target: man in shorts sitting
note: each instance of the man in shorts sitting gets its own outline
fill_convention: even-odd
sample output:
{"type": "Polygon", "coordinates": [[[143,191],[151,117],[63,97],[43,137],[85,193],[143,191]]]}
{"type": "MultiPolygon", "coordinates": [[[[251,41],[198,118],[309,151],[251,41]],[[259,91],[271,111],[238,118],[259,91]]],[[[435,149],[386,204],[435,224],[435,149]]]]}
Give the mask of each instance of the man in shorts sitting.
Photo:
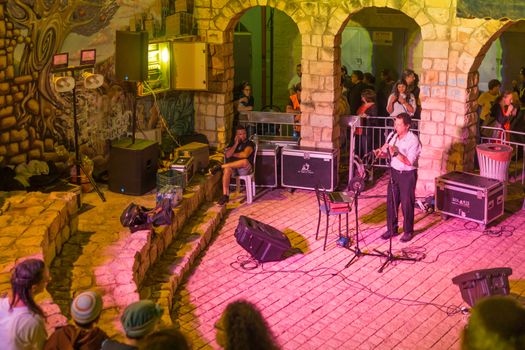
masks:
{"type": "Polygon", "coordinates": [[[210,172],[214,174],[222,170],[223,172],[222,184],[223,188],[223,195],[216,204],[223,205],[229,201],[229,189],[230,181],[232,176],[247,175],[253,171],[253,164],[255,144],[247,138],[247,133],[244,126],[237,126],[235,135],[234,142],[225,149],[225,157],[226,161],[224,164],[213,167],[210,172]]]}

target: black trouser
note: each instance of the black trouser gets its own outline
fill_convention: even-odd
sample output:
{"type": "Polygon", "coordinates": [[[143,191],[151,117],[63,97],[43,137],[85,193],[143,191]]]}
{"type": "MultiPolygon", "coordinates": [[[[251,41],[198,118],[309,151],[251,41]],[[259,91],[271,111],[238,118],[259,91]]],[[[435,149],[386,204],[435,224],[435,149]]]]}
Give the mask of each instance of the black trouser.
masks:
{"type": "Polygon", "coordinates": [[[403,223],[404,233],[413,233],[415,200],[415,190],[417,179],[417,170],[407,171],[400,171],[390,168],[391,180],[388,185],[387,202],[387,227],[389,232],[396,234],[398,229],[398,209],[401,202],[401,205],[404,219],[403,223]]]}

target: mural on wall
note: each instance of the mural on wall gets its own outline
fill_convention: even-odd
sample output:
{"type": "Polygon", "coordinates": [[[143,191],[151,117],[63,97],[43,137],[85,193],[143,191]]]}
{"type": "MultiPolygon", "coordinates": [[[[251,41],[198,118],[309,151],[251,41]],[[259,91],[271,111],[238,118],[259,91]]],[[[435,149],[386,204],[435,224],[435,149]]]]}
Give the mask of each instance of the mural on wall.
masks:
{"type": "MultiPolygon", "coordinates": [[[[95,90],[88,90],[83,87],[82,78],[77,76],[77,95],[76,104],[80,130],[81,149],[88,147],[90,156],[99,155],[107,159],[107,141],[125,135],[130,127],[135,94],[121,82],[114,79],[115,30],[128,30],[131,25],[138,29],[148,29],[151,38],[163,34],[165,18],[173,7],[173,0],[151,0],[138,3],[127,0],[58,1],[48,0],[10,0],[0,5],[6,15],[0,24],[0,35],[4,50],[0,51],[0,165],[16,165],[33,159],[54,161],[59,167],[64,167],[69,159],[67,153],[56,151],[58,145],[64,145],[72,151],[73,129],[73,100],[71,93],[56,93],[52,81],[52,56],[60,52],[69,52],[69,65],[77,66],[81,49],[95,48],[97,53],[96,72],[105,76],[105,85],[95,90]]],[[[157,126],[160,111],[168,122],[167,127],[179,136],[193,131],[193,93],[169,92],[157,97],[158,107],[154,105],[152,97],[139,98],[137,102],[140,120],[139,127],[146,129],[157,126]]]]}

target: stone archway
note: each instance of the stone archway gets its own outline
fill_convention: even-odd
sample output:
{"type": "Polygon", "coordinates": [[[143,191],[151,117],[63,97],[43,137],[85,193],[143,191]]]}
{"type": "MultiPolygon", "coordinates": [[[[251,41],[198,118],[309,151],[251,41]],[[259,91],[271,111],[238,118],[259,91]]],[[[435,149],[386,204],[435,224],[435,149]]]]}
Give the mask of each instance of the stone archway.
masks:
{"type": "MultiPolygon", "coordinates": [[[[417,42],[419,52],[416,59],[412,60],[407,68],[413,69],[421,76],[419,85],[421,89],[420,97],[423,110],[421,114],[420,139],[423,145],[423,150],[419,160],[418,184],[417,189],[418,195],[425,195],[434,192],[434,180],[441,172],[441,165],[443,161],[443,154],[445,131],[444,123],[447,105],[446,98],[446,91],[449,50],[449,22],[451,18],[451,10],[449,4],[438,2],[432,2],[432,6],[426,6],[425,1],[408,1],[397,7],[379,0],[369,2],[366,6],[399,11],[402,14],[414,20],[420,31],[420,38],[417,42]]],[[[362,10],[353,6],[351,2],[343,2],[335,12],[327,27],[336,29],[334,42],[339,46],[341,42],[341,34],[348,22],[356,12],[362,10]]],[[[338,56],[337,67],[337,77],[339,77],[341,62],[338,56]]],[[[339,97],[341,90],[339,85],[335,96],[339,97]]]]}
{"type": "Polygon", "coordinates": [[[458,170],[473,171],[476,141],[477,105],[479,74],[478,70],[487,52],[492,44],[513,22],[508,21],[504,22],[497,20],[473,19],[456,19],[457,25],[451,28],[453,35],[451,35],[448,67],[447,96],[449,107],[446,115],[445,134],[445,145],[447,150],[442,167],[444,172],[458,170]]]}
{"type": "Polygon", "coordinates": [[[298,27],[301,37],[304,31],[310,29],[309,25],[305,24],[307,17],[304,11],[298,7],[299,2],[286,4],[275,1],[261,1],[257,3],[234,0],[235,1],[225,1],[221,8],[211,9],[212,14],[208,20],[209,29],[203,30],[201,34],[209,44],[210,57],[211,63],[208,70],[209,84],[209,91],[196,94],[196,103],[197,107],[195,119],[197,130],[205,134],[211,143],[221,148],[225,146],[229,137],[233,120],[233,91],[234,87],[233,30],[241,17],[247,10],[257,6],[269,6],[281,11],[291,18],[298,27]],[[299,25],[299,21],[304,24],[299,25]]]}

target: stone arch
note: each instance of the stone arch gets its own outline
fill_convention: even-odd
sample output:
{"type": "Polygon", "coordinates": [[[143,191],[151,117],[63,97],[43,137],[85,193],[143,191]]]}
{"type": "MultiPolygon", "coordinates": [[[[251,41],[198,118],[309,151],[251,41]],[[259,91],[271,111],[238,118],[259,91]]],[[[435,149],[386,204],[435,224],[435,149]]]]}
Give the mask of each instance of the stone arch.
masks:
{"type": "Polygon", "coordinates": [[[477,109],[477,98],[479,94],[479,74],[478,70],[487,52],[492,44],[514,22],[508,21],[504,22],[497,20],[473,19],[457,19],[457,25],[451,27],[451,32],[446,95],[448,107],[444,121],[445,125],[444,146],[445,151],[441,171],[464,170],[471,171],[474,166],[478,114],[477,109]]]}
{"type": "Polygon", "coordinates": [[[233,96],[234,85],[233,34],[234,27],[247,10],[252,8],[268,6],[283,12],[297,25],[301,37],[309,28],[307,21],[308,17],[299,5],[301,1],[289,2],[281,2],[274,0],[246,1],[232,0],[225,1],[221,8],[213,8],[209,20],[209,28],[201,33],[209,45],[211,60],[208,71],[209,88],[208,92],[199,93],[196,97],[200,105],[195,116],[196,129],[207,135],[211,143],[221,147],[225,146],[228,142],[234,115],[233,96]],[[297,22],[301,20],[302,26],[297,22]]]}

